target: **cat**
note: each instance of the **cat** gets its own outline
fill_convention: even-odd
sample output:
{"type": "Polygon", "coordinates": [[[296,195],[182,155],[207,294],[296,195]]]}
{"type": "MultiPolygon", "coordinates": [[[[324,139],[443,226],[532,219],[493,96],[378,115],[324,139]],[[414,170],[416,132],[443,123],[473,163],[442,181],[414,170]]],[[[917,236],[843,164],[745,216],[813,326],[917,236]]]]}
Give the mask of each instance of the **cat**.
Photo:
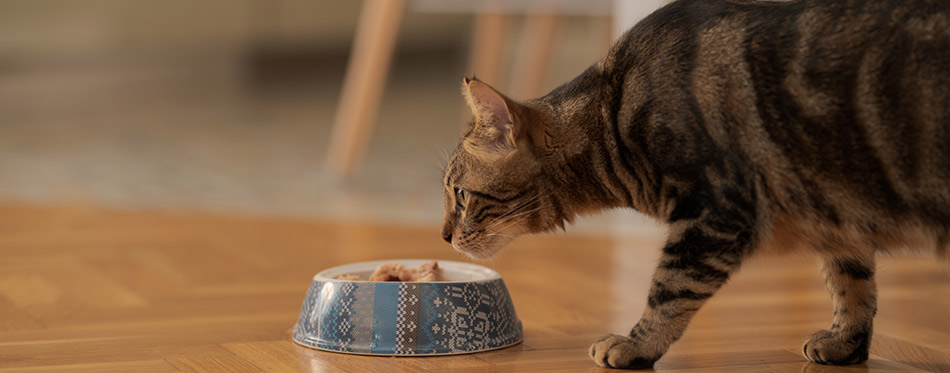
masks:
{"type": "Polygon", "coordinates": [[[606,56],[571,81],[538,98],[516,103],[476,78],[463,79],[463,94],[475,117],[450,158],[444,176],[445,210],[442,237],[457,250],[478,259],[491,257],[518,235],[551,231],[569,224],[576,216],[610,208],[632,208],[667,224],[670,232],[652,282],[645,312],[627,336],[608,335],[592,344],[588,354],[600,367],[650,368],[682,334],[693,316],[750,254],[766,246],[780,250],[810,250],[818,255],[835,310],[831,328],[814,333],[802,347],[807,360],[823,364],[852,364],[867,361],[876,306],[875,253],[907,248],[934,250],[945,258],[950,240],[950,0],[808,0],[786,1],[720,0],[678,0],[654,12],[623,35],[606,56]]]}

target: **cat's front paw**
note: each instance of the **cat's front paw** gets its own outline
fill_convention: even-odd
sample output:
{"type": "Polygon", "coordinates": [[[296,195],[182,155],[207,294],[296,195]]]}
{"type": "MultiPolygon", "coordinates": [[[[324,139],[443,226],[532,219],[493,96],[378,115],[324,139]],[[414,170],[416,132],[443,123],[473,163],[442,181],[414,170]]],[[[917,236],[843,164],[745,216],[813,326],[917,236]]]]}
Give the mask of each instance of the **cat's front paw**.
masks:
{"type": "Polygon", "coordinates": [[[611,334],[603,337],[592,345],[589,351],[590,357],[594,360],[596,364],[602,367],[629,369],[643,369],[652,367],[655,362],[659,359],[659,356],[647,356],[644,352],[644,346],[633,338],[611,334]]]}
{"type": "Polygon", "coordinates": [[[844,336],[840,333],[826,330],[822,330],[813,334],[805,343],[803,347],[803,352],[806,358],[810,361],[822,364],[837,365],[842,365],[862,363],[868,359],[868,352],[870,339],[868,333],[859,333],[849,336],[844,336]]]}

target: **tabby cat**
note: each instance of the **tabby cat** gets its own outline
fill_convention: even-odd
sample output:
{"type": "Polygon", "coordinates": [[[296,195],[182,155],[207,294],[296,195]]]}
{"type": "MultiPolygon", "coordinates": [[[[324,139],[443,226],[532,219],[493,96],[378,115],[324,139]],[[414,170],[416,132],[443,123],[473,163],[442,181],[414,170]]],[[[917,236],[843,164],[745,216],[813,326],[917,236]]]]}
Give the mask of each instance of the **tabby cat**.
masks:
{"type": "Polygon", "coordinates": [[[935,250],[945,256],[950,242],[950,0],[800,0],[796,1],[680,0],[661,8],[627,32],[602,59],[572,81],[539,98],[516,103],[479,80],[464,78],[463,93],[476,117],[449,161],[444,177],[445,209],[442,237],[456,249],[474,258],[489,258],[518,235],[562,228],[577,216],[609,208],[630,207],[668,224],[671,232],[654,275],[645,313],[627,336],[608,335],[593,344],[588,354],[600,367],[650,368],[682,334],[693,316],[750,254],[761,248],[804,249],[817,253],[835,308],[831,329],[816,332],[803,344],[805,358],[821,364],[852,364],[867,361],[876,306],[875,253],[904,248],[935,250]]]}

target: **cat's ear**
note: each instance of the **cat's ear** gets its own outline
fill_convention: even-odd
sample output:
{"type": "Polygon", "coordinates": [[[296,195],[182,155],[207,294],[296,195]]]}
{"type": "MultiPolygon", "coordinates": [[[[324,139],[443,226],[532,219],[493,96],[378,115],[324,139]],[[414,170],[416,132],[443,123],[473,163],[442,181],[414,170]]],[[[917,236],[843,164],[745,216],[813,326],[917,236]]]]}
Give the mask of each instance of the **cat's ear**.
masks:
{"type": "Polygon", "coordinates": [[[516,149],[516,140],[517,130],[511,108],[516,104],[488,85],[476,79],[465,77],[463,81],[463,94],[476,119],[470,145],[485,155],[502,156],[509,154],[516,149]]]}

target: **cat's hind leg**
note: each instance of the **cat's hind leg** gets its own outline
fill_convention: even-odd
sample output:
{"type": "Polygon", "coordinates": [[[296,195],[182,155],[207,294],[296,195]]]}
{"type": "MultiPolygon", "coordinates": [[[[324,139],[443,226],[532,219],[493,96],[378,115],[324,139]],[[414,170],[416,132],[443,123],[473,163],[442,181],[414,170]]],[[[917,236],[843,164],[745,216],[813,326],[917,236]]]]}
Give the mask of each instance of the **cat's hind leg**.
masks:
{"type": "Polygon", "coordinates": [[[876,289],[874,279],[875,260],[872,254],[862,255],[854,254],[852,255],[827,255],[822,257],[822,270],[824,274],[827,288],[831,294],[834,306],[833,322],[830,329],[816,332],[804,343],[803,352],[806,358],[813,362],[824,364],[840,365],[861,363],[867,360],[872,333],[872,323],[876,310],[876,289]]]}
{"type": "Polygon", "coordinates": [[[648,298],[648,304],[641,319],[627,336],[607,335],[592,345],[588,353],[595,363],[603,367],[635,369],[651,367],[683,333],[692,317],[699,309],[727,280],[751,250],[753,243],[752,233],[731,219],[724,219],[718,223],[709,220],[695,222],[684,226],[674,227],[674,233],[665,245],[661,259],[654,275],[648,298]]]}

